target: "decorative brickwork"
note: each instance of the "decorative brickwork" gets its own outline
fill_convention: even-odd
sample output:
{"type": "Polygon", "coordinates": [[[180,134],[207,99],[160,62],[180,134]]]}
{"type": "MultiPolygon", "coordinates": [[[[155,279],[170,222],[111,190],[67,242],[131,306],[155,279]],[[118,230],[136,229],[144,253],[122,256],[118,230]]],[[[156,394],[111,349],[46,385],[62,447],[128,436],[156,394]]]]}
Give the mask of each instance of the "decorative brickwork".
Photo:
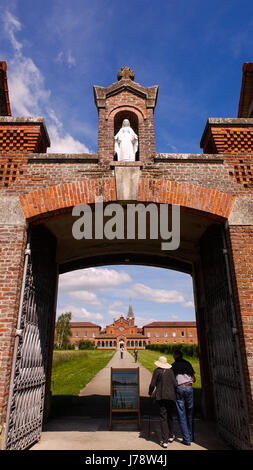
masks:
{"type": "Polygon", "coordinates": [[[234,177],[234,181],[238,183],[242,183],[245,188],[252,188],[253,186],[253,165],[249,165],[247,161],[240,159],[237,165],[234,165],[234,171],[230,171],[229,174],[234,177]]]}
{"type": "MultiPolygon", "coordinates": [[[[94,86],[94,94],[99,117],[97,154],[55,155],[45,153],[50,143],[42,118],[14,118],[9,115],[5,68],[0,64],[0,115],[0,200],[0,234],[1,248],[0,283],[0,408],[2,426],[6,421],[6,410],[9,391],[14,342],[18,344],[21,333],[16,331],[27,232],[36,224],[43,247],[43,229],[52,233],[57,245],[54,255],[60,273],[84,267],[115,263],[145,264],[180,270],[193,276],[204,404],[211,414],[210,402],[214,404],[218,426],[230,443],[240,448],[253,448],[253,408],[252,404],[253,388],[253,312],[252,308],[253,272],[252,256],[253,220],[252,188],[253,178],[253,119],[249,118],[253,93],[252,66],[247,66],[242,87],[239,117],[235,119],[209,119],[201,141],[204,154],[155,154],[154,116],[158,87],[144,87],[134,81],[134,72],[125,66],[118,74],[118,81],[107,88],[94,86]],[[125,209],[128,203],[161,204],[178,204],[180,208],[180,245],[176,251],[162,251],[158,240],[110,240],[101,238],[94,240],[74,240],[71,229],[73,222],[71,214],[73,206],[82,203],[90,204],[93,209],[97,197],[103,198],[104,203],[117,202],[125,209]],[[114,147],[114,136],[125,117],[129,120],[139,139],[139,149],[135,162],[123,165],[115,160],[114,147]],[[235,352],[227,361],[226,344],[235,352]],[[228,311],[236,313],[231,329],[231,316],[226,315],[228,311]],[[215,337],[215,344],[207,347],[209,337],[215,337]],[[226,247],[221,240],[222,233],[226,233],[226,247]],[[245,423],[242,435],[238,421],[245,423]],[[226,323],[219,324],[222,315],[226,323]],[[230,292],[230,274],[232,281],[230,292]],[[211,376],[210,371],[217,371],[211,376]],[[235,358],[237,366],[233,366],[235,358]]],[[[51,362],[49,363],[46,387],[46,404],[49,398],[51,362]]],[[[52,351],[53,335],[52,330],[47,341],[52,351]]],[[[107,336],[102,341],[118,341],[107,336]]],[[[43,283],[44,272],[38,278],[43,283]]],[[[37,280],[36,292],[41,290],[37,280]]],[[[136,342],[142,334],[138,330],[136,342]]],[[[123,341],[123,334],[117,337],[123,341]]]]}
{"type": "Polygon", "coordinates": [[[20,164],[16,159],[6,157],[2,159],[1,158],[0,173],[0,185],[6,187],[8,187],[9,183],[14,182],[15,182],[18,177],[23,174],[22,166],[20,164]]]}
{"type": "Polygon", "coordinates": [[[37,118],[33,120],[29,118],[24,118],[0,117],[0,139],[1,145],[0,152],[6,153],[10,152],[35,153],[41,152],[44,153],[50,145],[50,143],[44,123],[43,119],[37,118]]]}
{"type": "Polygon", "coordinates": [[[250,154],[252,149],[253,139],[253,119],[250,118],[246,119],[240,119],[208,119],[204,133],[201,142],[201,146],[205,153],[222,154],[226,153],[235,154],[250,154]]]}

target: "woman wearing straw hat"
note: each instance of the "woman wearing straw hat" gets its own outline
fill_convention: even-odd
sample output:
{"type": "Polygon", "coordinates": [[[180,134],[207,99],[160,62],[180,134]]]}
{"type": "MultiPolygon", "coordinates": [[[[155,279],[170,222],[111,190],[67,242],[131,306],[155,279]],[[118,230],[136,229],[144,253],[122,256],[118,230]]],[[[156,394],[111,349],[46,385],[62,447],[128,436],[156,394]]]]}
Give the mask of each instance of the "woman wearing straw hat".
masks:
{"type": "Polygon", "coordinates": [[[159,403],[160,411],[160,422],[162,439],[160,445],[166,449],[168,442],[173,442],[175,437],[174,433],[173,416],[175,410],[176,394],[176,388],[177,384],[172,367],[167,361],[167,357],[161,356],[158,360],[153,363],[157,366],[153,373],[151,382],[149,388],[150,397],[156,388],[155,399],[159,403]]]}

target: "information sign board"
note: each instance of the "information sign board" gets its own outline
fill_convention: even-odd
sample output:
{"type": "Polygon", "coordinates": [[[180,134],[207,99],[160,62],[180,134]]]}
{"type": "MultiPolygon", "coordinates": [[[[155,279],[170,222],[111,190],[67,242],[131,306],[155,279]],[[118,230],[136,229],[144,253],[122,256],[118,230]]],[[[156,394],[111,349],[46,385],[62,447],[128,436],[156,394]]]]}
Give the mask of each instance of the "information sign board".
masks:
{"type": "Polygon", "coordinates": [[[112,427],[112,417],[113,413],[130,413],[128,414],[137,413],[137,419],[131,419],[126,415],[125,419],[118,419],[113,421],[122,422],[137,422],[140,428],[140,416],[139,383],[139,368],[123,369],[117,369],[111,368],[111,383],[110,406],[110,430],[112,427]]]}

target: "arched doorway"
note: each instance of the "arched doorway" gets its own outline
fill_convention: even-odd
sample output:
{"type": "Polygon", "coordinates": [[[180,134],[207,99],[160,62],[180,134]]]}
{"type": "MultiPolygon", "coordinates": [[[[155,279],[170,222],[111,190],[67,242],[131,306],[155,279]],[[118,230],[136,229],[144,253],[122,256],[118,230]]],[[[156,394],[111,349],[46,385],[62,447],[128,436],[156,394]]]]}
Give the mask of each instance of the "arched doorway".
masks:
{"type": "MultiPolygon", "coordinates": [[[[23,333],[13,363],[13,370],[8,412],[7,444],[11,447],[13,443],[12,438],[14,432],[19,445],[25,448],[33,441],[39,439],[43,414],[44,396],[46,406],[50,383],[50,372],[52,356],[52,336],[54,320],[52,315],[55,299],[55,289],[51,290],[51,296],[47,295],[48,289],[46,281],[50,272],[53,277],[50,286],[57,278],[57,271],[61,273],[76,269],[93,266],[130,263],[157,266],[178,270],[193,275],[195,290],[196,314],[201,352],[201,364],[205,410],[206,416],[215,414],[220,433],[236,446],[240,435],[240,445],[244,442],[246,447],[249,437],[245,423],[249,419],[244,384],[239,340],[235,332],[240,327],[236,319],[231,289],[231,274],[226,255],[228,237],[224,222],[224,218],[182,207],[181,214],[181,243],[179,249],[170,253],[161,251],[160,240],[117,240],[96,242],[92,240],[83,240],[80,244],[72,238],[71,227],[73,222],[72,215],[68,213],[60,217],[54,214],[44,222],[29,225],[29,252],[24,274],[24,293],[21,306],[20,323],[23,333]],[[44,374],[34,394],[32,409],[37,420],[37,434],[28,431],[25,437],[18,434],[18,415],[21,411],[25,415],[25,402],[31,410],[30,403],[20,399],[20,395],[28,393],[26,387],[22,392],[22,382],[25,378],[20,373],[20,364],[24,364],[27,359],[27,349],[31,343],[31,338],[36,339],[33,344],[39,353],[38,360],[44,369],[44,374]],[[231,408],[236,409],[236,420],[231,420],[231,408]],[[59,238],[65,226],[65,239],[59,238]],[[35,310],[27,310],[31,302],[35,310]],[[24,322],[30,314],[32,320],[24,322]],[[35,331],[30,325],[36,323],[35,331]],[[36,269],[39,270],[40,275],[36,275],[36,269]],[[215,411],[210,406],[213,402],[215,411]],[[31,301],[35,296],[37,302],[31,301]],[[71,251],[72,259],[68,259],[71,251]],[[57,250],[54,249],[58,240],[57,250]],[[18,408],[21,403],[22,409],[18,408]]],[[[36,380],[37,368],[32,366],[32,378],[36,380]]],[[[124,342],[124,338],[119,338],[119,343],[124,342]]]]}

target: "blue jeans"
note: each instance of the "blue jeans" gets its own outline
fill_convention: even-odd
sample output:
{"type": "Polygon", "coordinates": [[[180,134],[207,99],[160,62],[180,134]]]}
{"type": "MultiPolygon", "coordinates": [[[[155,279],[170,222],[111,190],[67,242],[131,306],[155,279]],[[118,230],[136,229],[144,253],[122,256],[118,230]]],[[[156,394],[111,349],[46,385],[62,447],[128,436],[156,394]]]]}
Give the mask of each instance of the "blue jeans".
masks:
{"type": "Polygon", "coordinates": [[[188,443],[193,439],[193,390],[192,386],[182,386],[177,386],[176,399],[176,404],[178,415],[181,430],[184,441],[188,443]]]}

